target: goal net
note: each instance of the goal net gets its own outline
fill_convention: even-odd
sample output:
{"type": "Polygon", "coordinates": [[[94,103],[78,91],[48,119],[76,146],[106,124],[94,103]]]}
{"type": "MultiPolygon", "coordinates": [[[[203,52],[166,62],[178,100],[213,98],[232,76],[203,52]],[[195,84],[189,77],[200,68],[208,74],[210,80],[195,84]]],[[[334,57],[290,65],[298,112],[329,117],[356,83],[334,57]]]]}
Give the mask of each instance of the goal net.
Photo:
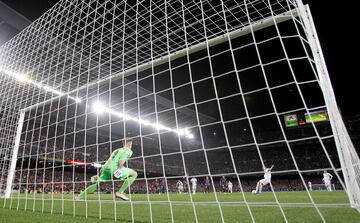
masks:
{"type": "Polygon", "coordinates": [[[359,176],[359,159],[339,113],[309,8],[300,1],[290,0],[198,1],[164,0],[140,1],[106,0],[60,0],[57,4],[24,30],[0,48],[0,178],[1,206],[6,208],[126,221],[167,222],[196,222],[261,221],[264,212],[270,213],[274,221],[287,221],[300,213],[310,221],[326,221],[330,219],[333,206],[344,208],[359,208],[360,181],[359,176]],[[326,171],[333,176],[331,182],[339,191],[325,196],[309,190],[307,181],[321,182],[326,171]],[[273,165],[271,183],[263,186],[261,195],[252,193],[265,170],[273,165]],[[113,195],[119,191],[131,200],[123,201],[113,195]],[[339,197],[347,197],[349,202],[339,205],[339,197]],[[117,178],[113,175],[119,165],[121,177],[117,178]],[[117,159],[113,153],[123,147],[121,154],[117,159]],[[110,162],[115,162],[115,168],[109,168],[110,162]]]}

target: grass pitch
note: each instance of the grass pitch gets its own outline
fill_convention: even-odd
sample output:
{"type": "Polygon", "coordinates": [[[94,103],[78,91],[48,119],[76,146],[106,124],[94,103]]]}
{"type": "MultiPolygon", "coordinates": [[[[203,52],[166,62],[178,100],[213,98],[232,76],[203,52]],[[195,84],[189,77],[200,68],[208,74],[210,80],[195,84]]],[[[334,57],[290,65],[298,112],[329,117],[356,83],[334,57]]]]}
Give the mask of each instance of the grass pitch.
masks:
{"type": "Polygon", "coordinates": [[[226,222],[252,222],[252,218],[257,222],[284,222],[283,213],[289,222],[323,222],[318,212],[319,211],[327,222],[342,222],[351,223],[360,222],[360,214],[350,207],[345,192],[339,191],[335,192],[311,192],[312,196],[318,207],[317,211],[306,192],[276,192],[281,209],[277,203],[273,194],[268,192],[260,195],[253,195],[249,193],[206,194],[200,193],[191,197],[187,194],[151,195],[141,194],[131,195],[131,202],[114,200],[111,194],[90,195],[87,201],[73,202],[73,195],[55,195],[27,194],[15,195],[10,199],[0,199],[0,214],[0,222],[53,222],[114,222],[114,218],[120,222],[132,222],[132,218],[136,222],[161,222],[195,222],[197,217],[199,222],[222,222],[222,218],[226,222]]]}

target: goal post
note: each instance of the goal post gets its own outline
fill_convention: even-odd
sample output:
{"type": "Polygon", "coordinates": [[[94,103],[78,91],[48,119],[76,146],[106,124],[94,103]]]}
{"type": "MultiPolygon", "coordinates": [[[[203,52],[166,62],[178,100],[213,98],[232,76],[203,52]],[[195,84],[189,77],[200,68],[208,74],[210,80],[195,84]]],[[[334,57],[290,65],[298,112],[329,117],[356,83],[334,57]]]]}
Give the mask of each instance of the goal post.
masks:
{"type": "Polygon", "coordinates": [[[7,175],[7,182],[5,192],[5,198],[10,198],[13,188],[13,184],[15,173],[16,166],[18,159],[18,153],[20,142],[21,134],[23,126],[24,121],[25,113],[24,111],[21,111],[19,116],[17,129],[15,138],[14,145],[12,152],[10,164],[9,169],[7,175]]]}
{"type": "Polygon", "coordinates": [[[346,185],[348,196],[352,207],[357,209],[360,213],[360,160],[349,135],[339,111],[330,79],[321,48],[310,9],[308,5],[303,5],[302,0],[297,0],[298,10],[299,8],[299,14],[304,23],[305,28],[308,34],[307,37],[311,46],[312,52],[314,56],[315,63],[318,73],[320,85],[324,94],[324,97],[329,113],[331,125],[333,131],[339,158],[346,185]]]}

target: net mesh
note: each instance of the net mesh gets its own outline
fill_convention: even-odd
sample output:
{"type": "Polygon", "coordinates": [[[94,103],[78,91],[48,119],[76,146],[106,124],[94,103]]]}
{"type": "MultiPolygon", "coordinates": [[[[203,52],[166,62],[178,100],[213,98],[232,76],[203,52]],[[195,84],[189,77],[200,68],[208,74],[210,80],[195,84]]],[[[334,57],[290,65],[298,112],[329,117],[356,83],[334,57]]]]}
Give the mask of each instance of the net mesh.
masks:
{"type": "MultiPolygon", "coordinates": [[[[281,0],[273,1],[179,1],[124,1],[96,0],[76,1],[62,0],[0,49],[0,146],[1,192],[7,191],[9,196],[2,201],[4,207],[81,216],[134,221],[138,219],[153,222],[161,216],[170,221],[200,221],[210,218],[218,222],[238,220],[261,221],[259,206],[286,222],[296,211],[293,207],[305,206],[313,219],[326,222],[327,216],[319,207],[336,205],[342,207],[337,201],[325,202],[308,188],[309,179],[315,185],[322,183],[323,171],[333,174],[332,184],[341,196],[346,196],[344,189],[352,182],[359,182],[357,171],[359,160],[339,116],[335,102],[323,98],[332,92],[330,83],[323,80],[327,73],[317,53],[321,49],[314,39],[306,10],[300,1],[281,0]],[[78,202],[73,199],[92,184],[91,177],[97,175],[114,150],[122,147],[125,137],[133,140],[133,156],[124,164],[139,174],[136,180],[126,191],[131,202],[121,203],[112,195],[121,187],[123,180],[115,179],[102,183],[95,193],[78,202]],[[271,183],[263,186],[263,199],[251,193],[265,172],[273,164],[271,183]],[[352,156],[351,172],[344,172],[343,160],[352,156]],[[302,200],[293,199],[291,193],[286,198],[280,190],[301,194],[302,200]],[[239,213],[236,217],[229,212],[239,213]]],[[[347,191],[349,197],[358,198],[359,183],[354,183],[355,187],[347,191]]],[[[350,203],[356,207],[356,199],[350,199],[350,203]]]]}

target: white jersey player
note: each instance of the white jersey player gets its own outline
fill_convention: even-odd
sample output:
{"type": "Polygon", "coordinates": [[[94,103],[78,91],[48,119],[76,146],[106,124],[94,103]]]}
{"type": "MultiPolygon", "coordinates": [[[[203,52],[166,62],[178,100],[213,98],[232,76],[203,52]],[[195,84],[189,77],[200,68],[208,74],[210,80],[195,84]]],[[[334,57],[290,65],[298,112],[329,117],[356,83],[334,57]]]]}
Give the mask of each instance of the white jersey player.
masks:
{"type": "Polygon", "coordinates": [[[312,191],[312,182],[310,181],[308,181],[308,187],[309,191],[312,191]]]}
{"type": "Polygon", "coordinates": [[[332,190],[331,185],[331,181],[333,177],[330,173],[327,173],[327,171],[324,171],[323,176],[323,181],[327,190],[331,192],[332,190]]]}
{"type": "Polygon", "coordinates": [[[270,168],[266,168],[265,166],[264,171],[264,179],[259,180],[256,187],[255,194],[260,194],[262,192],[262,188],[263,186],[268,184],[271,183],[271,171],[274,166],[273,164],[270,168]]]}
{"type": "Polygon", "coordinates": [[[178,193],[180,193],[180,194],[184,191],[183,182],[180,180],[178,180],[176,184],[177,190],[178,188],[178,193]]]}
{"type": "Polygon", "coordinates": [[[194,177],[189,181],[191,181],[192,187],[192,193],[195,194],[196,192],[197,183],[197,179],[194,177]]]}
{"type": "Polygon", "coordinates": [[[231,193],[233,192],[233,185],[231,181],[228,181],[227,185],[228,187],[228,192],[231,193]]]}

